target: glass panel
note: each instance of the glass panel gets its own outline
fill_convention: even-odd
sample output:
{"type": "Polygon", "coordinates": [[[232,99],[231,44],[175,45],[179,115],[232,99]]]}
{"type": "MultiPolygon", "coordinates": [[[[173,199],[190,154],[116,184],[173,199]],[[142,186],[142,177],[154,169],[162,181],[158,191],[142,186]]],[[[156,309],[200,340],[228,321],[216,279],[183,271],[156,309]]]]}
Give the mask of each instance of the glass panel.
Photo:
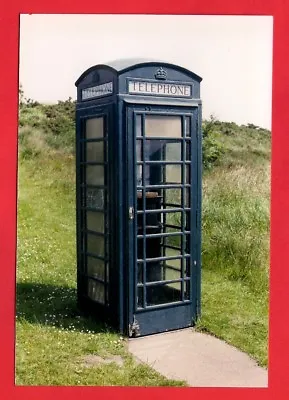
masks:
{"type": "Polygon", "coordinates": [[[185,264],[184,273],[185,277],[190,277],[191,275],[191,262],[190,258],[186,258],[185,260],[185,264]]]}
{"type": "MultiPolygon", "coordinates": [[[[171,236],[167,236],[164,243],[167,245],[179,247],[181,246],[181,235],[173,235],[171,236]]],[[[171,229],[174,229],[172,228],[167,228],[167,231],[171,229]]],[[[174,255],[173,253],[172,255],[174,255]]],[[[177,232],[177,229],[176,230],[177,232]]],[[[166,255],[167,257],[167,254],[166,255]]]]}
{"type": "MultiPolygon", "coordinates": [[[[137,140],[136,147],[136,152],[137,162],[141,162],[143,161],[142,148],[143,144],[142,140],[137,140]]],[[[144,185],[143,176],[143,174],[144,166],[140,165],[137,165],[137,185],[140,186],[144,185]]],[[[149,166],[146,165],[145,168],[145,180],[147,185],[149,184],[150,176],[150,171],[149,166]]]]}
{"type": "MultiPolygon", "coordinates": [[[[179,249],[172,249],[168,247],[165,247],[164,250],[164,256],[167,257],[180,257],[182,254],[180,246],[181,242],[181,235],[180,237],[176,236],[175,238],[179,238],[178,239],[179,244],[171,244],[167,243],[167,245],[176,247],[179,249]]],[[[174,267],[179,269],[181,268],[180,259],[176,259],[172,260],[169,260],[165,262],[167,263],[174,267]]]]}
{"type": "Polygon", "coordinates": [[[186,184],[190,184],[190,173],[191,165],[185,165],[185,177],[184,181],[186,184]]]}
{"type": "Polygon", "coordinates": [[[86,136],[85,134],[86,139],[92,139],[99,138],[103,137],[104,133],[104,124],[103,117],[96,117],[98,118],[94,118],[88,119],[86,121],[86,132],[85,130],[86,136]]]}
{"type": "Polygon", "coordinates": [[[171,184],[178,184],[182,183],[182,166],[180,165],[166,165],[164,168],[164,183],[171,184]]]}
{"type": "Polygon", "coordinates": [[[136,115],[136,120],[135,118],[136,126],[135,130],[136,132],[136,136],[142,136],[141,118],[141,115],[136,115]]]}
{"type": "Polygon", "coordinates": [[[182,149],[181,142],[177,141],[178,142],[171,142],[163,140],[145,140],[145,157],[147,161],[181,161],[182,159],[181,154],[182,156],[182,149]]]}
{"type": "Polygon", "coordinates": [[[100,257],[105,257],[104,237],[90,234],[87,234],[87,247],[86,249],[88,253],[92,253],[100,257]]]}
{"type": "Polygon", "coordinates": [[[104,161],[104,142],[102,141],[98,141],[100,142],[86,142],[86,162],[94,162],[103,163],[104,161]]]}
{"type": "Polygon", "coordinates": [[[142,161],[142,145],[143,141],[141,140],[137,140],[136,143],[136,154],[138,163],[140,161],[142,161]]]}
{"type": "MultiPolygon", "coordinates": [[[[171,268],[170,261],[170,260],[165,264],[164,269],[164,275],[163,279],[166,280],[171,280],[180,279],[181,277],[181,270],[173,268],[171,268]]],[[[171,260],[174,261],[176,260],[171,260]]]]}
{"type": "Polygon", "coordinates": [[[138,283],[142,283],[143,281],[143,264],[141,263],[137,263],[137,279],[138,283]]]}
{"type": "Polygon", "coordinates": [[[104,280],[105,278],[105,265],[104,261],[100,260],[96,258],[90,257],[88,255],[87,260],[87,275],[92,276],[90,277],[98,278],[104,280]]]}
{"type": "MultiPolygon", "coordinates": [[[[161,257],[161,237],[147,237],[146,240],[146,257],[149,258],[156,258],[161,257]]],[[[151,228],[152,229],[148,228],[147,231],[148,234],[155,234],[159,233],[159,230],[151,228]]]]}
{"type": "Polygon", "coordinates": [[[166,232],[169,233],[174,233],[178,234],[179,233],[180,235],[182,230],[180,226],[175,226],[177,227],[166,227],[166,232]]]}
{"type": "Polygon", "coordinates": [[[190,122],[191,122],[190,117],[185,117],[185,136],[187,136],[187,137],[191,135],[190,122]]]}
{"type": "Polygon", "coordinates": [[[186,142],[186,159],[187,161],[191,161],[191,144],[190,142],[186,142]]]}
{"type": "Polygon", "coordinates": [[[184,296],[185,300],[190,300],[190,281],[185,281],[184,296]]]}
{"type": "MultiPolygon", "coordinates": [[[[140,165],[137,165],[137,184],[138,186],[142,186],[144,185],[143,174],[144,166],[140,165]]],[[[147,164],[145,167],[145,184],[147,185],[151,184],[150,181],[151,171],[149,166],[147,164]]]]}
{"type": "MultiPolygon", "coordinates": [[[[144,239],[142,238],[138,238],[137,241],[137,258],[139,259],[143,259],[144,253],[144,239]]],[[[138,234],[142,234],[141,235],[144,233],[142,228],[140,228],[138,234]]]]}
{"type": "Polygon", "coordinates": [[[191,223],[191,212],[187,211],[189,212],[186,212],[185,219],[185,229],[186,231],[190,231],[191,223]]]}
{"type": "Polygon", "coordinates": [[[104,185],[104,167],[102,166],[88,165],[87,167],[86,165],[86,184],[89,185],[104,185]]]}
{"type": "Polygon", "coordinates": [[[105,287],[103,283],[89,279],[88,282],[88,297],[97,302],[104,304],[105,302],[105,287]]]}
{"type": "Polygon", "coordinates": [[[137,186],[142,186],[143,184],[143,167],[141,165],[137,165],[137,186]]]}
{"type": "Polygon", "coordinates": [[[172,213],[167,213],[166,218],[166,224],[177,226],[180,226],[181,228],[181,212],[170,212],[172,213]]]}
{"type": "Polygon", "coordinates": [[[143,306],[143,289],[142,287],[138,287],[137,290],[137,306],[138,308],[142,308],[143,306]]]}
{"type": "Polygon", "coordinates": [[[85,204],[82,205],[85,207],[86,207],[98,209],[103,209],[104,207],[104,190],[100,188],[86,188],[86,200],[85,204]]]}
{"type": "Polygon", "coordinates": [[[181,301],[181,284],[182,283],[179,282],[172,284],[167,284],[159,286],[147,286],[147,305],[150,306],[175,302],[181,301]]]}
{"type": "Polygon", "coordinates": [[[89,230],[97,232],[104,233],[105,229],[104,228],[104,213],[99,212],[87,211],[86,216],[86,228],[89,230]]]}
{"type": "Polygon", "coordinates": [[[162,261],[150,261],[146,263],[146,278],[147,282],[151,282],[162,281],[163,279],[163,268],[162,261]]]}
{"type": "Polygon", "coordinates": [[[185,189],[184,205],[186,208],[190,208],[191,204],[190,206],[190,200],[191,194],[190,196],[191,189],[189,188],[185,188],[184,191],[185,189]]]}
{"type": "Polygon", "coordinates": [[[181,116],[151,115],[145,115],[145,135],[148,137],[177,137],[177,138],[182,136],[182,131],[181,116]]]}
{"type": "Polygon", "coordinates": [[[164,208],[170,208],[181,207],[181,193],[182,189],[178,189],[172,188],[171,189],[167,189],[163,190],[164,198],[164,202],[163,204],[164,208]]]}

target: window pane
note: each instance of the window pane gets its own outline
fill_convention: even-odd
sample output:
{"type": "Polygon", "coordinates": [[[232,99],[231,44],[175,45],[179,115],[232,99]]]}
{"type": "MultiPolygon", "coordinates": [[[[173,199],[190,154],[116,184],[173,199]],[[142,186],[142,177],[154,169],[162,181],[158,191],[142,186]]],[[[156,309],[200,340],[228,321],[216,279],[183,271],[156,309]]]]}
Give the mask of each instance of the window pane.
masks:
{"type": "Polygon", "coordinates": [[[191,144],[190,142],[186,142],[186,159],[187,161],[191,161],[191,144]]]}
{"type": "Polygon", "coordinates": [[[185,165],[185,182],[186,184],[190,184],[190,173],[191,165],[185,165]]]}
{"type": "Polygon", "coordinates": [[[190,300],[190,281],[186,281],[185,284],[185,289],[184,296],[185,300],[190,300]]]}
{"type": "Polygon", "coordinates": [[[182,183],[182,166],[180,165],[166,165],[164,169],[164,183],[171,184],[178,184],[182,183]]]}
{"type": "Polygon", "coordinates": [[[185,202],[185,206],[186,208],[190,208],[190,193],[191,189],[190,188],[186,188],[184,189],[185,191],[185,196],[184,198],[185,202]]]}
{"type": "Polygon", "coordinates": [[[103,163],[104,161],[104,142],[102,141],[98,141],[100,142],[86,142],[86,162],[96,162],[103,163]]]}
{"type": "Polygon", "coordinates": [[[186,258],[184,261],[185,265],[184,263],[184,271],[185,277],[190,277],[191,275],[191,262],[190,258],[186,258]]]}
{"type": "Polygon", "coordinates": [[[137,263],[137,281],[140,283],[144,282],[143,281],[143,264],[141,263],[137,263]]]}
{"type": "Polygon", "coordinates": [[[138,308],[142,308],[143,306],[143,289],[142,287],[138,287],[137,290],[137,306],[138,308]]]}
{"type": "Polygon", "coordinates": [[[137,161],[142,161],[142,145],[143,141],[141,140],[137,140],[136,143],[136,149],[137,161]]]}
{"type": "Polygon", "coordinates": [[[146,160],[151,161],[182,161],[181,153],[181,142],[171,142],[163,140],[145,140],[145,156],[146,160]]]}
{"type": "Polygon", "coordinates": [[[137,186],[142,186],[143,184],[143,166],[139,165],[137,165],[137,186]]]}
{"type": "Polygon", "coordinates": [[[171,188],[169,189],[163,189],[164,198],[164,202],[163,204],[164,208],[171,208],[180,207],[181,205],[181,193],[182,189],[171,188]],[[166,205],[169,204],[171,205],[166,205]]]}
{"type": "Polygon", "coordinates": [[[90,165],[86,166],[86,184],[91,185],[104,185],[104,167],[102,166],[93,166],[90,165]]]}
{"type": "Polygon", "coordinates": [[[171,213],[167,213],[166,219],[166,223],[170,225],[179,226],[181,227],[181,212],[169,212],[171,213]]]}
{"type": "MultiPolygon", "coordinates": [[[[161,261],[151,261],[146,263],[146,278],[147,282],[151,282],[160,281],[163,279],[163,266],[161,261]]],[[[160,256],[160,254],[156,255],[159,256],[160,256]]]]}
{"type": "Polygon", "coordinates": [[[142,136],[141,121],[141,115],[136,115],[136,120],[135,118],[136,123],[136,127],[135,132],[136,130],[136,136],[142,136]]]}
{"type": "Polygon", "coordinates": [[[190,122],[190,117],[186,117],[185,120],[185,136],[187,136],[187,137],[191,135],[191,125],[190,127],[191,123],[190,125],[191,120],[190,122]]]}
{"type": "Polygon", "coordinates": [[[101,257],[105,257],[104,239],[105,238],[100,236],[89,234],[87,234],[87,252],[95,254],[97,256],[101,257]]]}
{"type": "Polygon", "coordinates": [[[186,231],[190,231],[191,229],[191,216],[192,216],[190,211],[187,211],[185,214],[185,229],[186,231]]]}
{"type": "MultiPolygon", "coordinates": [[[[181,235],[171,235],[166,237],[164,243],[167,245],[180,247],[181,245],[181,235]]],[[[174,228],[166,228],[167,233],[171,233],[170,231],[174,230],[174,228]]],[[[176,232],[178,231],[176,230],[175,230],[176,232]]],[[[168,256],[168,254],[165,255],[168,256]]]]}
{"type": "Polygon", "coordinates": [[[88,255],[87,260],[87,274],[92,277],[102,279],[104,280],[105,278],[105,265],[104,261],[100,260],[96,258],[90,257],[88,255]]]}
{"type": "Polygon", "coordinates": [[[86,139],[90,139],[99,138],[103,137],[104,129],[104,124],[103,117],[96,117],[98,118],[94,118],[88,119],[86,121],[86,128],[85,135],[86,139]]]}
{"type": "Polygon", "coordinates": [[[181,116],[175,116],[153,115],[147,115],[145,118],[145,135],[148,137],[182,137],[182,131],[181,116]]]}
{"type": "MultiPolygon", "coordinates": [[[[170,259],[164,266],[164,280],[168,280],[181,279],[181,269],[175,269],[170,263],[170,259]]],[[[176,260],[171,260],[174,261],[176,260]]]]}
{"type": "Polygon", "coordinates": [[[86,200],[83,206],[86,207],[98,209],[103,209],[104,207],[104,190],[100,188],[86,188],[86,200]]]}
{"type": "Polygon", "coordinates": [[[104,213],[99,212],[87,211],[86,220],[87,224],[86,225],[87,229],[93,231],[97,232],[104,233],[105,229],[104,228],[104,213]]]}
{"type": "Polygon", "coordinates": [[[105,288],[103,283],[88,279],[88,297],[97,302],[104,304],[105,302],[105,288]]]}
{"type": "Polygon", "coordinates": [[[168,303],[181,301],[181,284],[182,283],[178,282],[177,283],[158,286],[153,286],[147,287],[147,305],[151,306],[156,305],[168,303]]]}
{"type": "MultiPolygon", "coordinates": [[[[175,259],[164,261],[165,268],[167,266],[179,271],[180,274],[181,272],[182,259],[180,258],[177,259],[175,259]]],[[[181,250],[177,250],[169,248],[165,248],[164,251],[164,256],[169,257],[177,256],[181,257],[181,250]]],[[[165,279],[177,279],[170,275],[165,277],[167,278],[165,279]]],[[[175,246],[177,246],[181,244],[180,240],[179,238],[179,243],[169,244],[175,246]]],[[[181,276],[177,277],[180,278],[180,277],[181,276]]]]}

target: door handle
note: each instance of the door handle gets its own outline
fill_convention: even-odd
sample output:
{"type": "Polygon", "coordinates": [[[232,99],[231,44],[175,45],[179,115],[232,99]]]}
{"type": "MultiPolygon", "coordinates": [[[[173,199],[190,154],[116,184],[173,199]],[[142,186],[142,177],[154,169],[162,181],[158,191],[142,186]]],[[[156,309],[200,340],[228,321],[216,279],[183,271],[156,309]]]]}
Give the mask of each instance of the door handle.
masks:
{"type": "Polygon", "coordinates": [[[129,219],[132,220],[134,219],[134,209],[131,205],[131,207],[129,207],[129,214],[128,212],[129,216],[129,219]]]}

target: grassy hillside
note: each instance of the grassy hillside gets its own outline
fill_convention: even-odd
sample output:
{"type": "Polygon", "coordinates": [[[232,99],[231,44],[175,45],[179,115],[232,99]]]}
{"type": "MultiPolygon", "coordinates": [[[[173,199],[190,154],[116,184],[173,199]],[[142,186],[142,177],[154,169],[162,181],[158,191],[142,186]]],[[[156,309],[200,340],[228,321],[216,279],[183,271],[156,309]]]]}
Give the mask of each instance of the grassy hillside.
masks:
{"type": "MultiPolygon", "coordinates": [[[[47,106],[30,102],[21,105],[19,124],[19,176],[18,231],[16,371],[16,384],[33,385],[183,385],[184,383],[167,380],[147,367],[136,363],[127,352],[123,338],[105,326],[80,316],[76,307],[75,235],[74,118],[74,102],[70,100],[47,106]],[[83,360],[85,356],[94,354],[102,356],[122,356],[123,367],[115,363],[87,366],[83,360]]],[[[254,126],[241,126],[212,119],[204,122],[203,227],[202,317],[198,323],[197,328],[217,336],[245,351],[253,357],[262,365],[267,365],[269,220],[270,166],[270,132],[254,126]]]]}

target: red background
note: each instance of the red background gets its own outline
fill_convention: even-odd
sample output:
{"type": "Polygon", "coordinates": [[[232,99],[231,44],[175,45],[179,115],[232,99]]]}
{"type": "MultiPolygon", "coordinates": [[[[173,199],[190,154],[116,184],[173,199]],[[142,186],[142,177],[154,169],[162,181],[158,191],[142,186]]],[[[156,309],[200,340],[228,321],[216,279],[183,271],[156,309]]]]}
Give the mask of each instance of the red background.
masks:
{"type": "Polygon", "coordinates": [[[114,399],[128,399],[138,396],[142,398],[149,396],[149,399],[181,397],[185,399],[196,397],[200,400],[210,398],[235,399],[288,399],[289,357],[287,344],[289,340],[289,303],[288,298],[289,276],[289,237],[288,233],[289,217],[288,209],[289,199],[289,175],[286,170],[289,160],[289,114],[287,96],[289,92],[288,66],[289,42],[289,6],[287,0],[204,0],[200,1],[188,0],[181,2],[170,3],[166,0],[140,2],[119,0],[111,2],[99,2],[88,0],[80,5],[66,0],[50,0],[48,3],[34,0],[2,2],[0,9],[0,63],[1,67],[0,102],[1,130],[0,157],[0,290],[0,398],[7,399],[71,399],[97,398],[114,399]],[[271,228],[270,322],[269,365],[269,389],[205,388],[148,388],[54,387],[14,387],[15,282],[17,186],[17,139],[18,87],[18,46],[20,13],[63,14],[74,13],[153,14],[274,15],[273,82],[272,165],[271,228]]]}

